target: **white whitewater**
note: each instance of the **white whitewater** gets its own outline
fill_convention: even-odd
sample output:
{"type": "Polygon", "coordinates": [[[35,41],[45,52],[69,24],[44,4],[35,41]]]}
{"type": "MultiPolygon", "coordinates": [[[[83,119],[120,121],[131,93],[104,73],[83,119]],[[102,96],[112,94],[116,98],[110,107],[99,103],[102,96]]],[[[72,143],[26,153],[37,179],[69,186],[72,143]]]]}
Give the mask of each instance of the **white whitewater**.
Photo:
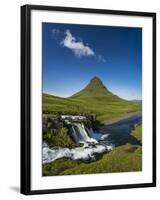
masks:
{"type": "Polygon", "coordinates": [[[91,127],[90,129],[86,128],[90,136],[92,136],[92,138],[93,138],[97,141],[101,141],[105,139],[110,135],[108,134],[104,134],[93,131],[93,130],[91,127]]]}
{"type": "Polygon", "coordinates": [[[88,160],[95,160],[95,153],[102,153],[108,150],[110,150],[114,147],[112,145],[108,146],[100,145],[96,145],[93,147],[86,147],[85,145],[82,147],[78,147],[73,149],[65,148],[55,148],[51,149],[45,144],[43,148],[43,163],[48,163],[57,159],[62,158],[69,158],[73,160],[79,160],[77,159],[88,160]]]}
{"type": "Polygon", "coordinates": [[[78,133],[77,133],[80,137],[79,143],[87,143],[85,142],[92,143],[96,143],[94,144],[98,143],[96,139],[89,137],[87,131],[86,132],[83,122],[82,124],[80,123],[76,123],[74,124],[77,128],[78,133]]]}

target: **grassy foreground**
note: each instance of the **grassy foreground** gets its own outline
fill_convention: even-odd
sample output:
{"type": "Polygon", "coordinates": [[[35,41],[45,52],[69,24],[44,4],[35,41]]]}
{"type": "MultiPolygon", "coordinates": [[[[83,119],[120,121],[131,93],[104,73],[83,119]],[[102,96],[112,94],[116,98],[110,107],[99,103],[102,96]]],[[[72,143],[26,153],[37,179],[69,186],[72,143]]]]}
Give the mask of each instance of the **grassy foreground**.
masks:
{"type": "Polygon", "coordinates": [[[88,163],[83,162],[79,161],[75,161],[68,159],[65,158],[53,161],[53,162],[46,164],[43,165],[43,176],[67,175],[84,174],[106,173],[119,172],[126,172],[141,171],[142,169],[142,152],[141,146],[135,145],[127,144],[116,148],[112,151],[109,153],[102,154],[97,161],[88,163]]]}

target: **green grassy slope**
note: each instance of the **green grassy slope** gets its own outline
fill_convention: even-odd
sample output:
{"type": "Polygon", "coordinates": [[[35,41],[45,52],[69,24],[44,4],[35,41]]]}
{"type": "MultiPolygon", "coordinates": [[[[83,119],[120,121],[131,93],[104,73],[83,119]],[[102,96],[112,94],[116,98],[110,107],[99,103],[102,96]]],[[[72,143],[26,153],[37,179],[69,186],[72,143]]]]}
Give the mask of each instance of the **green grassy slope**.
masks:
{"type": "Polygon", "coordinates": [[[142,143],[142,125],[139,125],[134,128],[136,129],[132,131],[131,134],[133,136],[141,143],[142,143]]]}
{"type": "Polygon", "coordinates": [[[97,119],[101,121],[102,121],[115,118],[124,115],[124,114],[137,111],[141,109],[141,105],[140,104],[129,101],[122,99],[115,95],[110,92],[97,77],[94,77],[90,82],[84,89],[79,92],[68,98],[64,98],[43,94],[43,111],[46,112],[65,112],[70,113],[77,112],[81,113],[85,112],[90,113],[94,113],[97,115],[97,119]]]}

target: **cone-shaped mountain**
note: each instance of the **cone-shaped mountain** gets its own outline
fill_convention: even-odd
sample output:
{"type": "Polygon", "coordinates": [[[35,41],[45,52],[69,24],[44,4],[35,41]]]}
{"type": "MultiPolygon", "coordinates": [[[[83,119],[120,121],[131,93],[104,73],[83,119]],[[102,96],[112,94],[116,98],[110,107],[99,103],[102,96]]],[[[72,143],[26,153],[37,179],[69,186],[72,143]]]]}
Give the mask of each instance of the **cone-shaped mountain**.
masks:
{"type": "Polygon", "coordinates": [[[87,86],[83,89],[77,93],[70,97],[73,98],[86,98],[93,97],[91,98],[98,97],[113,97],[113,96],[117,98],[118,98],[118,97],[110,92],[103,83],[100,78],[99,78],[95,76],[95,77],[92,78],[87,86]]]}

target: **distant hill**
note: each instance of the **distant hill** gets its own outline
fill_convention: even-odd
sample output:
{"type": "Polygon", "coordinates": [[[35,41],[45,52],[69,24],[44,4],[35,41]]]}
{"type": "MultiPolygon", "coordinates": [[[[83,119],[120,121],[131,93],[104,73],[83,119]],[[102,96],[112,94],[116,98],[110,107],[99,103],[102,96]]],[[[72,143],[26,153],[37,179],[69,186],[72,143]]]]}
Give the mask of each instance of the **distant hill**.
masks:
{"type": "Polygon", "coordinates": [[[104,86],[103,82],[97,77],[93,77],[90,81],[88,85],[83,89],[70,97],[66,98],[59,97],[46,94],[43,94],[43,112],[59,112],[74,113],[72,112],[81,113],[94,113],[97,115],[97,119],[101,121],[102,121],[115,118],[123,115],[127,113],[134,112],[140,110],[141,108],[140,104],[136,102],[133,102],[122,99],[108,90],[106,86],[104,86]]]}
{"type": "Polygon", "coordinates": [[[135,100],[131,100],[131,102],[142,104],[142,100],[138,100],[134,99],[135,100]]]}

